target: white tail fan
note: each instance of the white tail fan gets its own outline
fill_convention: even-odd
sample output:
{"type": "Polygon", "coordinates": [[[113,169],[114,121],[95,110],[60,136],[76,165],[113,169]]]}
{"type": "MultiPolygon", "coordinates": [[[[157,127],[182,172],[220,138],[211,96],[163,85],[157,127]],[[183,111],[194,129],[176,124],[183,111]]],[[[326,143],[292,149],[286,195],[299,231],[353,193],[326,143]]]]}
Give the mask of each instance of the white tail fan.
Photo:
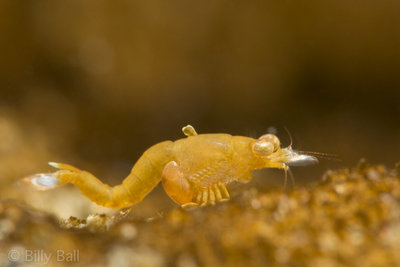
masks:
{"type": "Polygon", "coordinates": [[[17,185],[22,188],[27,189],[31,189],[39,191],[44,191],[48,190],[53,189],[59,186],[60,184],[59,180],[56,178],[55,173],[41,173],[26,177],[17,182],[17,185]]]}

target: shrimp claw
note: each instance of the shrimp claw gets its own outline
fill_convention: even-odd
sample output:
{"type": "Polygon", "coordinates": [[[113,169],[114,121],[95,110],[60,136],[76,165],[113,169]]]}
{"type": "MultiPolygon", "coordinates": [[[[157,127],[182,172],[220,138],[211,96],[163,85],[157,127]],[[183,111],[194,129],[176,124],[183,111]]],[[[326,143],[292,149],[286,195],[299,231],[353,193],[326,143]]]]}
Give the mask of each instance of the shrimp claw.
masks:
{"type": "MultiPolygon", "coordinates": [[[[189,182],[185,177],[181,167],[174,161],[172,161],[165,165],[162,175],[162,179],[161,179],[164,189],[169,196],[176,202],[187,207],[192,206],[191,203],[193,196],[192,188],[189,182]]],[[[197,203],[192,203],[195,204],[197,203]]]]}

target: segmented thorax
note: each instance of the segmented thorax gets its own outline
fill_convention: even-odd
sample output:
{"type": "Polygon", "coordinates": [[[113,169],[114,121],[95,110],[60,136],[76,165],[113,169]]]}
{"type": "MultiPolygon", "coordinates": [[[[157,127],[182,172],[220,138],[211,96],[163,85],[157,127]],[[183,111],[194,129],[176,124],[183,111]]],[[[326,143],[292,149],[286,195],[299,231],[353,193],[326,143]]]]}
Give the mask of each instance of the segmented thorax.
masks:
{"type": "Polygon", "coordinates": [[[232,167],[233,148],[231,143],[232,139],[232,136],[227,134],[203,134],[201,135],[191,136],[187,138],[181,139],[175,142],[173,152],[174,150],[174,159],[182,169],[188,181],[196,187],[208,187],[216,183],[228,183],[233,178],[232,167]]]}

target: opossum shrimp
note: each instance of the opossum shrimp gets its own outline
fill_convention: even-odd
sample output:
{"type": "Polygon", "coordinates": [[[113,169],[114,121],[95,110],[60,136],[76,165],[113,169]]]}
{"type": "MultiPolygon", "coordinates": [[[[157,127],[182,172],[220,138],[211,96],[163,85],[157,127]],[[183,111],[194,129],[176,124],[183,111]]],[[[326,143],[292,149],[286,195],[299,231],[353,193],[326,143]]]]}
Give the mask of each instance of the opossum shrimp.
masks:
{"type": "Polygon", "coordinates": [[[252,180],[252,170],[267,168],[277,168],[287,171],[290,165],[305,165],[318,162],[315,157],[295,152],[290,146],[282,148],[278,137],[272,134],[266,134],[257,139],[241,136],[234,136],[227,134],[197,134],[194,128],[189,125],[182,128],[185,138],[174,141],[165,141],[157,144],[146,150],[133,167],[129,175],[123,180],[122,184],[111,187],[103,183],[90,173],[66,164],[50,162],[48,164],[60,170],[53,173],[43,174],[37,174],[23,179],[22,182],[40,190],[47,190],[66,183],[72,183],[89,199],[102,206],[119,209],[133,205],[139,202],[161,181],[166,192],[172,200],[184,207],[213,204],[230,199],[227,185],[233,181],[237,181],[245,183],[252,180]]]}

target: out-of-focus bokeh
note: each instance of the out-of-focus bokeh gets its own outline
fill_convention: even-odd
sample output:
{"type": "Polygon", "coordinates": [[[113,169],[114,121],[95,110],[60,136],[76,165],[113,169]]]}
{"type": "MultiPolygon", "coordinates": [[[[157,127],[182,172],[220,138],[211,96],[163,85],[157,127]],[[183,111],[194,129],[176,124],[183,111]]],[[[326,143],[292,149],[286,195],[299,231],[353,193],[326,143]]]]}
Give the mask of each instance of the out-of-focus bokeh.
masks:
{"type": "MultiPolygon", "coordinates": [[[[399,1],[306,1],[205,1],[197,2],[175,1],[84,1],[0,1],[0,185],[3,191],[17,179],[33,173],[50,171],[47,161],[67,162],[90,171],[111,185],[118,184],[129,172],[132,165],[147,148],[159,141],[182,138],[181,127],[190,123],[201,133],[220,132],[258,137],[273,126],[285,144],[289,144],[288,134],[282,129],[286,126],[293,135],[294,148],[337,154],[343,161],[322,160],[319,166],[293,169],[297,183],[320,178],[325,169],[356,163],[362,156],[371,161],[390,165],[399,160],[400,142],[400,75],[399,1]]],[[[270,176],[284,176],[268,170],[257,181],[262,184],[270,176]]]]}
{"type": "MultiPolygon", "coordinates": [[[[105,266],[191,266],[255,265],[296,263],[300,266],[334,266],[338,264],[382,266],[398,264],[399,210],[397,173],[389,169],[400,160],[400,27],[400,1],[240,1],[236,0],[190,1],[121,1],[40,1],[0,0],[0,265],[28,264],[26,260],[12,261],[6,251],[42,249],[48,252],[81,250],[81,263],[105,266]],[[180,129],[187,124],[193,125],[199,133],[226,133],[256,137],[274,129],[284,145],[291,143],[286,127],[292,136],[295,149],[336,154],[342,161],[321,158],[319,166],[293,167],[297,188],[283,193],[283,172],[271,169],[258,172],[252,183],[233,188],[231,202],[191,212],[182,211],[166,195],[160,186],[133,209],[126,221],[114,227],[107,220],[119,215],[115,211],[100,208],[82,196],[76,188],[69,186],[46,192],[23,192],[13,186],[14,182],[31,174],[54,171],[46,162],[51,161],[67,163],[89,171],[110,185],[119,184],[143,152],[155,143],[184,137],[180,129]],[[374,167],[364,175],[358,174],[364,167],[336,172],[339,182],[311,186],[326,170],[356,165],[360,158],[387,166],[374,167]],[[60,222],[71,216],[77,216],[66,221],[78,225],[105,225],[108,233],[92,232],[91,228],[62,230],[60,222]],[[87,216],[102,211],[108,215],[87,216]]],[[[64,261],[56,266],[67,266],[64,261]]]]}

